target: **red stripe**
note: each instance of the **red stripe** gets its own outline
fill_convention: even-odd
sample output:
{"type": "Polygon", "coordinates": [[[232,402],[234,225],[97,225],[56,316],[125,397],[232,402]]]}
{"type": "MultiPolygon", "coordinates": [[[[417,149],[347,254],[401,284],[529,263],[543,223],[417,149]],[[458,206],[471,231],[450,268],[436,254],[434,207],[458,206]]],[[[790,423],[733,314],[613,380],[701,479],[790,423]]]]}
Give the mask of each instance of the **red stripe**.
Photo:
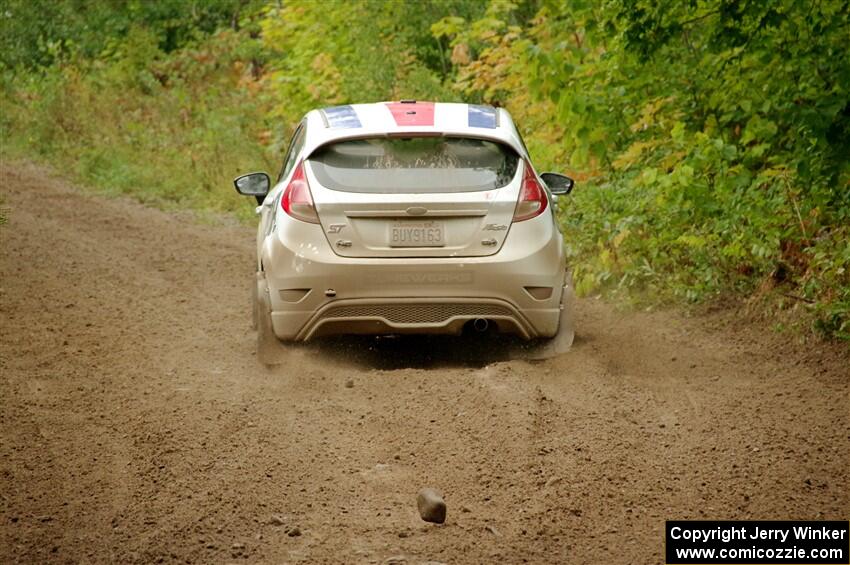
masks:
{"type": "Polygon", "coordinates": [[[424,102],[408,103],[392,102],[386,104],[393,116],[398,126],[434,126],[434,110],[435,104],[432,102],[424,102]]]}

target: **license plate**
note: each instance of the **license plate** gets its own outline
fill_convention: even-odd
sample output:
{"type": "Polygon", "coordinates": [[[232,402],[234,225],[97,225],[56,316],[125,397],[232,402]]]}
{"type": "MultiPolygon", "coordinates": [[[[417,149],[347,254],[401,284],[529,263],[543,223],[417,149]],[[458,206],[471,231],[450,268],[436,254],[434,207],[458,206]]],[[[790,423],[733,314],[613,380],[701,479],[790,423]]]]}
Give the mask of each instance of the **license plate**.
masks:
{"type": "Polygon", "coordinates": [[[444,235],[444,226],[442,222],[432,221],[424,222],[399,222],[390,226],[389,243],[390,247],[441,247],[445,245],[444,235]]]}

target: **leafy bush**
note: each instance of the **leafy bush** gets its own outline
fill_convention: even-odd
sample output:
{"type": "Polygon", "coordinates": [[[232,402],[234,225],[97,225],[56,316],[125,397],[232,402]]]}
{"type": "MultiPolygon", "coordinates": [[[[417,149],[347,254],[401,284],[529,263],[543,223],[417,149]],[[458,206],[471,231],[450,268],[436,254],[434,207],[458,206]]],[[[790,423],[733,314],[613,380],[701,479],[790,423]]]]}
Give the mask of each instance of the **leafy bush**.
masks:
{"type": "Polygon", "coordinates": [[[249,218],[250,211],[228,182],[239,173],[264,166],[269,169],[276,162],[270,144],[268,109],[255,68],[256,43],[244,33],[222,30],[198,44],[165,55],[159,48],[157,37],[144,28],[134,28],[124,39],[111,42],[108,55],[96,60],[74,59],[54,65],[33,74],[21,73],[3,83],[2,120],[3,137],[13,140],[19,151],[33,152],[62,169],[70,171],[110,194],[130,194],[142,200],[169,207],[186,206],[217,211],[232,211],[249,218]]]}
{"type": "Polygon", "coordinates": [[[815,310],[815,328],[827,335],[850,337],[848,234],[850,223],[850,43],[850,12],[845,2],[799,3],[792,0],[764,3],[711,0],[690,3],[623,0],[603,4],[578,1],[545,2],[528,25],[511,25],[520,4],[492,1],[484,19],[470,22],[448,18],[433,28],[438,35],[449,35],[456,50],[474,54],[460,63],[455,89],[510,106],[528,82],[535,104],[522,100],[514,114],[533,123],[539,103],[547,103],[558,120],[557,126],[534,127],[528,137],[559,138],[559,148],[536,155],[544,166],[569,166],[584,183],[562,216],[579,290],[651,289],[654,295],[699,301],[727,295],[795,297],[795,304],[815,310]]]}

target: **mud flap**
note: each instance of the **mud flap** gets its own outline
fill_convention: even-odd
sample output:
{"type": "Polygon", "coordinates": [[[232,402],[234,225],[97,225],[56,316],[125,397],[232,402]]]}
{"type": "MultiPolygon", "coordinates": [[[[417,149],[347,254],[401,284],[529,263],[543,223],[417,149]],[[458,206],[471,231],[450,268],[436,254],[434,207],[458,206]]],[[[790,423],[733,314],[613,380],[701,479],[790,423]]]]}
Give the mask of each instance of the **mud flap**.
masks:
{"type": "Polygon", "coordinates": [[[558,332],[553,337],[541,343],[527,347],[519,357],[529,360],[546,360],[568,352],[573,344],[575,334],[574,325],[574,309],[573,305],[574,295],[572,284],[568,283],[564,287],[562,295],[561,307],[558,332]]]}
{"type": "Polygon", "coordinates": [[[257,314],[257,356],[259,361],[266,366],[280,365],[284,360],[285,349],[283,345],[274,333],[271,317],[271,310],[267,284],[264,277],[258,277],[257,285],[257,299],[255,303],[255,310],[257,314]]]}

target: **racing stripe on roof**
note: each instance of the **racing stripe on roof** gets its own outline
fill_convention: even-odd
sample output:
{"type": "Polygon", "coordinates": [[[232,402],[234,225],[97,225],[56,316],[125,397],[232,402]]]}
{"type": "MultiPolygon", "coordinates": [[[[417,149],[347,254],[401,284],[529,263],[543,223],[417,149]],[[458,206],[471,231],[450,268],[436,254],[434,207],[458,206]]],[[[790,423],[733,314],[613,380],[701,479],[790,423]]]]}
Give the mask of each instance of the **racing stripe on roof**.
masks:
{"type": "Polygon", "coordinates": [[[398,126],[434,126],[434,110],[435,104],[432,102],[417,102],[413,103],[399,102],[391,102],[386,104],[398,126]]]}
{"type": "Polygon", "coordinates": [[[354,109],[351,105],[345,105],[326,108],[321,110],[322,114],[325,119],[326,126],[332,128],[360,128],[362,125],[354,109]]]}
{"type": "Polygon", "coordinates": [[[468,126],[471,127],[494,129],[498,126],[498,117],[497,110],[491,106],[477,105],[470,105],[468,107],[468,126]]]}

